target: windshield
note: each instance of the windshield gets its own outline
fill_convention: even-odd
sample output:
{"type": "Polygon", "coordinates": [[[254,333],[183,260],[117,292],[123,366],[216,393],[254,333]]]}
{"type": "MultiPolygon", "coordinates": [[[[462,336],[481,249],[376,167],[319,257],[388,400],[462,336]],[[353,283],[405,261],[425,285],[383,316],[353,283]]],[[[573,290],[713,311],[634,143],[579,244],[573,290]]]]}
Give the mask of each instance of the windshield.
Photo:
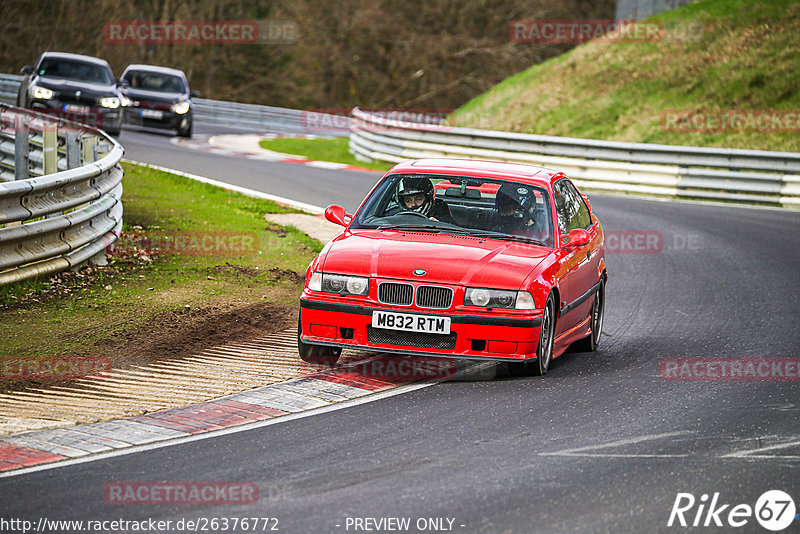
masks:
{"type": "Polygon", "coordinates": [[[129,71],[123,76],[131,88],[157,92],[172,93],[181,93],[186,92],[184,82],[180,77],[167,74],[143,71],[129,71]]]}
{"type": "Polygon", "coordinates": [[[359,210],[350,228],[410,230],[467,235],[532,243],[552,247],[554,242],[550,202],[547,192],[540,187],[518,182],[469,177],[416,174],[393,174],[385,177],[359,210]]]}
{"type": "Polygon", "coordinates": [[[99,84],[109,85],[114,83],[114,79],[111,73],[103,66],[92,63],[70,60],[50,58],[42,60],[37,70],[37,75],[42,76],[60,78],[99,84]]]}

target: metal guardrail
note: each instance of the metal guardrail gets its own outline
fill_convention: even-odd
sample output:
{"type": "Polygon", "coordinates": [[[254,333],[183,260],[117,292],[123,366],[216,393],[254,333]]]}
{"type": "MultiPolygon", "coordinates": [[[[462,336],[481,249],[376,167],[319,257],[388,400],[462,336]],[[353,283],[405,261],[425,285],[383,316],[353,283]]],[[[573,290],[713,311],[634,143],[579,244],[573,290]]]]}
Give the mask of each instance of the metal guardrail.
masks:
{"type": "Polygon", "coordinates": [[[0,74],[0,100],[11,103],[16,103],[16,101],[19,85],[23,77],[20,75],[4,74],[0,74]]]}
{"type": "Polygon", "coordinates": [[[410,159],[434,157],[452,157],[525,163],[562,170],[581,187],[605,191],[627,192],[662,196],[788,206],[800,206],[800,154],[794,153],[614,142],[513,133],[404,122],[385,115],[374,115],[355,108],[352,113],[356,120],[351,123],[350,150],[359,160],[397,162],[410,159]]]}
{"type": "Polygon", "coordinates": [[[323,128],[317,128],[317,124],[335,124],[341,121],[343,117],[319,112],[231,102],[205,99],[193,98],[194,118],[208,123],[241,127],[246,126],[268,129],[277,129],[281,132],[299,134],[316,134],[323,137],[346,137],[348,133],[347,129],[323,128]]]}
{"type": "Polygon", "coordinates": [[[0,183],[0,285],[75,267],[89,260],[102,265],[105,261],[105,249],[119,237],[122,227],[122,186],[123,170],[119,164],[124,151],[120,144],[99,130],[82,125],[0,103],[0,169],[3,178],[16,180],[0,183]]]}

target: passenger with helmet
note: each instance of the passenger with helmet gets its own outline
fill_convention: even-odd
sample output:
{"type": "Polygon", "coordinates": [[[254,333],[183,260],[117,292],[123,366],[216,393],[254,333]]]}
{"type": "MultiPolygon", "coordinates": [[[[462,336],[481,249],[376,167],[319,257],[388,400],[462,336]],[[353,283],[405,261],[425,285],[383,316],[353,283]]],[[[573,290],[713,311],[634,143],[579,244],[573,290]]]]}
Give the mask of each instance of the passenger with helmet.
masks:
{"type": "Polygon", "coordinates": [[[419,213],[431,219],[451,224],[455,223],[446,202],[436,198],[435,190],[430,179],[423,176],[407,176],[400,179],[396,187],[395,199],[400,208],[399,214],[404,211],[419,213]]]}
{"type": "Polygon", "coordinates": [[[508,233],[517,234],[535,230],[536,216],[536,199],[532,191],[523,184],[511,183],[505,183],[497,190],[495,201],[495,209],[492,219],[492,230],[508,233]]]}

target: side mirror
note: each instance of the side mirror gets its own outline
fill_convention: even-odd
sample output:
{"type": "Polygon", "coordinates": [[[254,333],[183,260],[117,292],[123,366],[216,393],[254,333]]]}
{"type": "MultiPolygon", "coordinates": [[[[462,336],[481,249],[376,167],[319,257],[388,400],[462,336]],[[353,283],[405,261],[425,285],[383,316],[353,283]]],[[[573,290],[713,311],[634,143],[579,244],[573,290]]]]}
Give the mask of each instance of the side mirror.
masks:
{"type": "Polygon", "coordinates": [[[348,214],[345,209],[345,208],[339,205],[331,205],[326,208],[324,214],[325,218],[329,221],[345,227],[347,227],[348,222],[345,222],[345,218],[349,218],[352,219],[352,215],[348,214]]]}
{"type": "Polygon", "coordinates": [[[562,246],[571,247],[580,247],[588,244],[590,240],[588,232],[584,229],[572,229],[567,236],[562,236],[562,246]]]}
{"type": "Polygon", "coordinates": [[[122,88],[127,88],[129,87],[129,83],[128,80],[122,78],[117,80],[117,87],[122,88]]]}
{"type": "Polygon", "coordinates": [[[26,66],[23,66],[20,72],[24,75],[32,75],[34,71],[33,66],[29,65],[24,65],[26,66]]]}
{"type": "Polygon", "coordinates": [[[581,196],[585,202],[590,212],[592,211],[591,204],[588,196],[584,194],[581,193],[581,196]]]}
{"type": "Polygon", "coordinates": [[[200,96],[200,92],[196,90],[192,90],[191,92],[190,90],[190,97],[193,98],[199,98],[200,96]]]}

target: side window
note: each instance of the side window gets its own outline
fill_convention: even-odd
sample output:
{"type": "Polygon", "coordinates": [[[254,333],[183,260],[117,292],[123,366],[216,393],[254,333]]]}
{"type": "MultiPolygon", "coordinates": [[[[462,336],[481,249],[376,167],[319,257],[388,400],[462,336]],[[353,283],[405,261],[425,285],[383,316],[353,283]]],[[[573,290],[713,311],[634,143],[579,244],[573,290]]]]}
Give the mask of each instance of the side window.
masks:
{"type": "Polygon", "coordinates": [[[573,229],[580,228],[585,229],[591,226],[591,217],[587,207],[580,195],[573,185],[567,180],[562,180],[554,185],[554,197],[558,214],[559,225],[563,233],[567,233],[573,229]]]}
{"type": "Polygon", "coordinates": [[[562,234],[567,233],[567,229],[570,219],[567,207],[567,201],[562,191],[561,184],[564,182],[559,182],[555,184],[553,189],[556,208],[557,221],[562,234]]]}

